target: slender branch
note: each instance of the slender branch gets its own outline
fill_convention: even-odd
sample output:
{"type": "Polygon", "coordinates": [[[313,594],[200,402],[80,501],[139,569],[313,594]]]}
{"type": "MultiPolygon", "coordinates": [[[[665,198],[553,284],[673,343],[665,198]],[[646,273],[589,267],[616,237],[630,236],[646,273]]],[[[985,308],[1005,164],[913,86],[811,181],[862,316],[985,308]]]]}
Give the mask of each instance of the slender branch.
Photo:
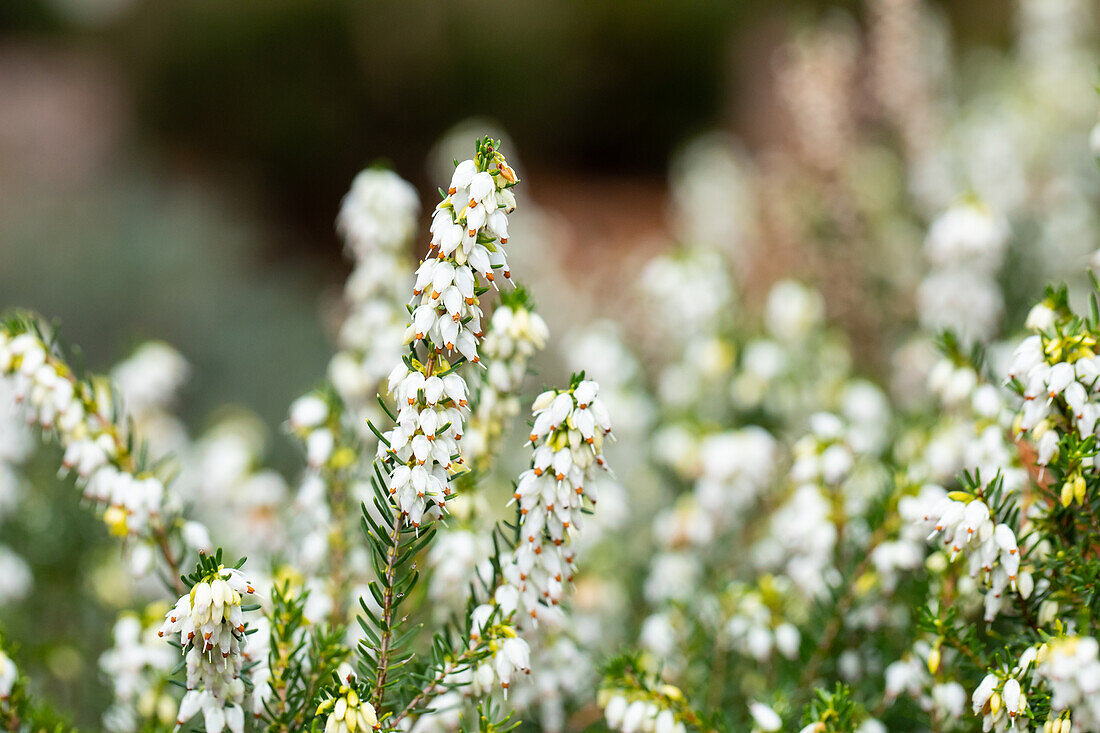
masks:
{"type": "Polygon", "coordinates": [[[154,531],[154,538],[169,569],[172,582],[171,586],[178,595],[184,595],[187,590],[181,578],[179,559],[171,551],[167,530],[158,526],[154,531]]]}
{"type": "Polygon", "coordinates": [[[437,689],[447,677],[464,664],[479,650],[481,645],[479,643],[476,647],[468,648],[460,655],[443,666],[433,680],[412,699],[404,709],[389,721],[391,726],[396,727],[398,723],[421,706],[423,702],[434,695],[437,689]]]}
{"type": "Polygon", "coordinates": [[[392,622],[394,611],[394,593],[393,588],[400,538],[403,527],[403,514],[396,509],[392,533],[390,535],[390,546],[387,552],[387,562],[384,575],[384,585],[379,646],[376,667],[376,680],[373,700],[376,710],[381,711],[389,663],[390,647],[392,639],[392,622]]]}

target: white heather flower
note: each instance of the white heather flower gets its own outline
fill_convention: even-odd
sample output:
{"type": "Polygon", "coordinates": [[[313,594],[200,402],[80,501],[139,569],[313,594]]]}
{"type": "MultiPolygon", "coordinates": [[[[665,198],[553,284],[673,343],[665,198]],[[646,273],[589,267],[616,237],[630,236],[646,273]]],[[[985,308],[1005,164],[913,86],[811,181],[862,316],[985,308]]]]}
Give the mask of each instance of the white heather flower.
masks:
{"type": "Polygon", "coordinates": [[[949,329],[955,332],[964,344],[987,340],[995,334],[1003,307],[1003,298],[995,278],[1002,261],[1009,234],[1007,225],[982,205],[966,202],[949,209],[931,225],[925,244],[925,252],[932,269],[920,286],[918,293],[919,308],[922,327],[933,332],[949,329]]]}
{"type": "Polygon", "coordinates": [[[925,242],[925,252],[930,263],[937,267],[965,267],[988,272],[995,271],[1000,265],[1009,235],[1008,225],[982,204],[964,202],[949,209],[932,223],[925,242]]]}
{"type": "Polygon", "coordinates": [[[678,343],[686,343],[691,339],[702,335],[712,328],[722,312],[730,307],[733,293],[725,262],[718,252],[693,249],[656,257],[647,264],[640,277],[641,288],[664,337],[678,343]],[[692,287],[685,287],[685,283],[691,283],[692,287]]]}
{"type": "Polygon", "coordinates": [[[23,600],[29,593],[33,585],[33,576],[29,566],[20,556],[6,546],[0,544],[0,606],[23,600]]]}
{"type": "Polygon", "coordinates": [[[125,406],[132,413],[141,415],[152,409],[162,409],[171,405],[190,374],[190,366],[181,354],[169,345],[161,342],[150,342],[140,345],[129,358],[115,366],[110,375],[122,395],[125,406]]]}
{"type": "Polygon", "coordinates": [[[987,674],[971,696],[971,706],[974,714],[983,717],[983,730],[994,730],[999,733],[1016,727],[1017,718],[1024,719],[1027,708],[1027,692],[1018,679],[1002,672],[987,674]]]}
{"type": "Polygon", "coordinates": [[[627,698],[626,693],[617,691],[603,691],[599,696],[607,701],[603,705],[605,718],[609,728],[624,733],[685,733],[686,728],[683,722],[677,719],[672,711],[659,705],[657,700],[637,699],[631,700],[627,698]]]}
{"type": "Polygon", "coordinates": [[[893,662],[887,666],[884,675],[886,700],[891,701],[903,694],[913,697],[919,696],[928,676],[926,666],[916,654],[909,654],[904,659],[893,662]]]}
{"type": "Polygon", "coordinates": [[[1084,636],[1071,636],[1053,639],[1038,651],[1039,664],[1036,669],[1039,678],[1046,681],[1051,691],[1051,712],[1069,711],[1072,715],[1074,729],[1093,730],[1100,727],[1100,645],[1095,638],[1084,636]]]}
{"type": "Polygon", "coordinates": [[[158,694],[156,686],[177,662],[177,655],[159,639],[154,626],[144,627],[137,616],[125,613],[117,621],[112,634],[113,646],[104,652],[99,659],[99,667],[112,684],[114,695],[112,706],[105,717],[105,727],[119,730],[122,726],[106,724],[107,720],[120,721],[134,718],[141,699],[158,694]]]}
{"type": "Polygon", "coordinates": [[[962,714],[966,705],[967,696],[964,688],[957,682],[940,683],[933,686],[931,692],[934,713],[938,719],[958,719],[962,714]]]}
{"type": "Polygon", "coordinates": [[[782,342],[799,342],[823,322],[825,313],[824,301],[819,292],[793,280],[784,280],[775,284],[769,292],[765,312],[765,321],[768,332],[774,337],[782,342]]]}
{"type": "Polygon", "coordinates": [[[1029,312],[1025,322],[1026,328],[1033,331],[1048,331],[1054,326],[1055,318],[1055,312],[1049,305],[1044,302],[1039,302],[1029,312]]]}
{"type": "Polygon", "coordinates": [[[694,486],[695,498],[706,514],[706,521],[716,527],[738,522],[744,511],[748,509],[767,488],[773,478],[778,457],[778,447],[774,438],[762,428],[751,426],[733,431],[727,431],[707,436],[698,448],[702,472],[694,486]]]}
{"type": "Polygon", "coordinates": [[[995,280],[983,274],[979,274],[963,269],[933,271],[923,280],[917,294],[922,328],[931,333],[950,330],[956,333],[964,344],[988,340],[996,334],[1004,308],[1003,297],[995,280]]]}
{"type": "Polygon", "coordinates": [[[245,660],[246,630],[241,604],[243,596],[257,596],[255,589],[239,569],[219,568],[216,572],[199,582],[166,613],[159,635],[178,633],[185,661],[187,691],[181,703],[178,718],[180,726],[202,709],[208,732],[227,728],[234,733],[243,730],[243,707],[246,687],[240,677],[245,660]]]}
{"type": "Polygon", "coordinates": [[[769,732],[779,731],[782,726],[782,720],[778,714],[770,707],[763,703],[757,702],[752,702],[748,708],[758,730],[769,732]]]}
{"type": "Polygon", "coordinates": [[[297,399],[291,404],[289,412],[289,424],[291,428],[301,430],[316,428],[325,422],[329,415],[329,408],[327,403],[319,396],[315,394],[307,394],[297,399]]]}
{"type": "Polygon", "coordinates": [[[668,600],[687,601],[697,589],[698,579],[702,571],[699,560],[694,554],[686,552],[665,552],[654,555],[644,586],[645,599],[654,605],[668,600]]]}
{"type": "Polygon", "coordinates": [[[355,690],[347,686],[341,686],[337,691],[337,695],[324,701],[317,710],[317,715],[327,715],[324,729],[325,733],[353,733],[357,731],[366,731],[380,728],[374,708],[367,700],[361,698],[355,690]]]}
{"type": "Polygon", "coordinates": [[[0,649],[0,700],[5,700],[9,698],[15,684],[18,679],[18,669],[12,660],[0,649]]]}

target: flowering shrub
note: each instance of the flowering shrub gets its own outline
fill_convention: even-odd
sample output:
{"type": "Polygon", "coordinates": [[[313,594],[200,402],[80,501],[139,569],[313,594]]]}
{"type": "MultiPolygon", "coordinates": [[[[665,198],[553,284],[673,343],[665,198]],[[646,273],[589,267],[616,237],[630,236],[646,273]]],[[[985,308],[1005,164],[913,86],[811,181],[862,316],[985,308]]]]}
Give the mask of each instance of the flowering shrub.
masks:
{"type": "MultiPolygon", "coordinates": [[[[1052,233],[1089,220],[1071,201],[1045,202],[1065,153],[1030,137],[1037,126],[1061,140],[1063,125],[1025,105],[1011,107],[1003,176],[987,176],[988,150],[967,147],[979,130],[998,141],[984,106],[938,129],[933,75],[914,60],[931,22],[911,0],[871,2],[870,37],[876,115],[897,137],[896,202],[873,193],[880,180],[847,163],[874,159],[852,132],[861,123],[843,103],[860,51],[855,37],[831,28],[801,40],[779,64],[781,94],[793,117],[799,176],[787,181],[783,163],[751,160],[717,136],[690,145],[673,166],[671,224],[680,241],[641,266],[636,293],[613,292],[619,320],[569,322],[589,304],[556,274],[544,219],[516,214],[518,177],[492,138],[478,139],[472,158],[455,162],[433,212],[424,259],[410,260],[421,205],[414,189],[389,170],[369,169],[355,177],[336,222],[353,265],[326,379],[290,404],[285,429],[301,449],[303,469],[293,483],[263,465],[263,436],[249,417],[229,412],[193,439],[171,409],[190,368],[169,345],[147,343],[106,376],[86,373],[42,317],[14,311],[0,325],[0,446],[0,511],[17,504],[37,436],[55,448],[63,479],[119,542],[126,599],[99,665],[112,694],[102,724],[111,731],[508,731],[515,727],[657,733],[700,731],[1100,731],[1100,649],[1095,588],[1099,581],[1100,289],[1082,287],[1085,258],[1049,252],[1052,233]],[[874,366],[874,345],[851,343],[834,321],[836,300],[789,277],[771,284],[754,310],[753,248],[771,228],[771,242],[794,239],[809,253],[844,242],[868,256],[858,272],[893,301],[913,296],[913,318],[892,318],[876,336],[898,342],[889,365],[874,366]],[[1034,298],[1011,284],[1032,273],[1021,238],[1035,233],[1042,274],[1071,280],[1034,298]],[[891,241],[922,227],[924,265],[892,267],[891,241]],[[537,392],[528,376],[538,366],[552,370],[556,344],[570,378],[537,392]]],[[[12,730],[50,730],[67,725],[22,670],[20,646],[0,638],[0,723],[12,730]]],[[[1011,67],[1036,96],[1073,64],[1032,38],[1011,67]]],[[[0,599],[27,597],[36,579],[16,551],[0,544],[0,599]]],[[[1060,19],[1024,3],[1032,28],[1062,28],[1073,63],[1072,8],[1060,19]]],[[[1001,102],[1014,90],[986,90],[1001,102]]]]}
{"type": "MultiPolygon", "coordinates": [[[[595,503],[611,422],[595,382],[576,375],[563,389],[546,391],[533,402],[530,467],[515,483],[511,520],[505,508],[478,518],[468,506],[451,527],[444,520],[454,502],[475,492],[494,460],[507,421],[515,416],[528,359],[547,340],[548,330],[522,289],[512,287],[505,251],[517,177],[492,140],[483,138],[471,159],[459,163],[433,217],[430,251],[417,270],[406,311],[401,251],[414,232],[418,202],[410,186],[388,171],[366,171],[357,178],[338,221],[358,266],[348,283],[349,315],[327,384],[293,403],[287,427],[303,441],[307,467],[295,502],[284,507],[280,482],[248,468],[254,456],[237,431],[222,428],[170,459],[162,415],[186,368],[167,346],[145,346],[109,378],[77,372],[47,325],[32,314],[13,313],[0,331],[3,384],[16,413],[63,449],[62,467],[113,534],[121,539],[134,577],[162,580],[172,600],[160,623],[132,616],[121,617],[101,667],[114,678],[116,699],[103,722],[113,730],[154,729],[200,716],[205,730],[399,729],[417,721],[458,719],[476,708],[475,724],[486,730],[504,725],[510,714],[490,702],[531,672],[532,649],[553,653],[551,627],[565,633],[561,606],[576,570],[576,533],[595,503]],[[408,599],[425,600],[417,584],[424,555],[434,567],[454,560],[428,551],[434,540],[451,547],[475,533],[458,525],[478,526],[492,539],[476,567],[439,573],[427,591],[453,607],[437,630],[427,629],[408,599]],[[203,519],[254,555],[228,566],[203,519]],[[510,290],[484,325],[483,299],[501,285],[510,290]],[[195,468],[166,467],[181,458],[196,462],[195,468]],[[176,682],[184,691],[179,701],[165,682],[176,682]],[[232,525],[217,521],[227,510],[237,515],[232,525]]],[[[3,716],[12,730],[43,725],[47,719],[25,696],[26,682],[9,656],[1,657],[3,716]]],[[[25,452],[17,423],[8,445],[14,458],[25,452]]]]}

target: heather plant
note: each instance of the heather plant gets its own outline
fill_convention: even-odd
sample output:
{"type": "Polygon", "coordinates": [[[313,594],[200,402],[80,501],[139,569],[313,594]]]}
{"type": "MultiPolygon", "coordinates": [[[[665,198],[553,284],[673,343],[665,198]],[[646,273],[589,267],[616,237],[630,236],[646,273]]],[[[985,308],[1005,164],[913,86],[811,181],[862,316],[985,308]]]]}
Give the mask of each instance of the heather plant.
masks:
{"type": "MultiPolygon", "coordinates": [[[[458,163],[432,218],[430,249],[412,278],[399,254],[414,232],[418,201],[410,186],[390,172],[370,170],[358,176],[341,213],[340,228],[358,265],[348,284],[349,313],[327,382],[291,405],[287,428],[302,441],[307,467],[294,500],[282,506],[286,486],[257,468],[246,428],[220,425],[195,443],[172,433],[167,406],[187,366],[163,345],[147,346],[108,377],[81,373],[49,325],[32,313],[12,313],[0,331],[3,383],[16,415],[63,449],[61,472],[71,475],[84,501],[122,542],[132,578],[152,604],[120,617],[101,667],[111,678],[115,699],[103,723],[111,730],[153,730],[199,724],[208,731],[406,729],[411,725],[459,725],[478,730],[509,729],[510,711],[498,702],[531,671],[531,655],[545,629],[566,627],[563,605],[577,562],[574,537],[596,500],[611,423],[596,382],[577,375],[562,389],[544,391],[532,404],[530,468],[519,477],[497,511],[481,518],[464,508],[465,533],[484,537],[490,549],[480,563],[450,580],[467,589],[444,617],[423,615],[433,591],[418,584],[424,565],[453,561],[430,552],[438,533],[459,535],[446,521],[455,504],[472,503],[508,422],[517,416],[527,361],[549,336],[528,295],[512,285],[505,249],[518,179],[493,140],[482,138],[472,158],[458,163]],[[221,531],[230,545],[249,547],[253,557],[232,562],[213,541],[221,531]],[[509,293],[488,319],[489,296],[500,287],[509,293]]],[[[50,719],[34,705],[16,663],[6,654],[0,658],[0,697],[6,728],[36,730],[50,719]]],[[[6,445],[15,464],[25,451],[21,427],[15,422],[6,445]]]]}
{"type": "MultiPolygon", "coordinates": [[[[1081,180],[1096,99],[1056,93],[1091,67],[1080,3],[1021,1],[1015,48],[996,59],[979,92],[949,85],[942,23],[915,0],[873,0],[865,36],[844,21],[803,33],[776,64],[780,95],[794,138],[774,155],[755,158],[721,133],[695,140],[672,164],[668,247],[641,266],[635,283],[587,298],[550,244],[554,219],[515,212],[518,178],[493,139],[479,138],[472,158],[454,161],[431,218],[428,252],[413,260],[421,204],[414,188],[390,171],[372,167],[355,177],[336,222],[351,264],[326,377],[290,405],[285,426],[305,465],[290,482],[264,465],[265,441],[253,418],[229,412],[193,439],[171,412],[188,365],[166,344],[146,344],[105,376],[85,373],[52,324],[29,312],[10,313],[0,329],[0,394],[15,410],[0,417],[0,516],[31,490],[24,476],[36,434],[59,447],[62,474],[121,544],[127,601],[98,665],[112,696],[102,725],[109,730],[300,731],[614,730],[619,732],[1100,730],[1100,669],[1093,588],[1100,577],[1096,449],[1100,412],[1100,291],[1085,285],[1097,228],[1081,180]],[[536,367],[571,374],[556,387],[533,388],[536,367]],[[795,252],[797,265],[765,277],[773,252],[795,252]],[[514,283],[509,259],[531,263],[524,286],[514,283]],[[1030,286],[1045,278],[1071,281],[1039,293],[1030,286]]],[[[20,731],[65,725],[21,670],[21,647],[0,641],[0,723],[20,731]]],[[[35,592],[27,564],[0,543],[0,602],[35,592]]]]}

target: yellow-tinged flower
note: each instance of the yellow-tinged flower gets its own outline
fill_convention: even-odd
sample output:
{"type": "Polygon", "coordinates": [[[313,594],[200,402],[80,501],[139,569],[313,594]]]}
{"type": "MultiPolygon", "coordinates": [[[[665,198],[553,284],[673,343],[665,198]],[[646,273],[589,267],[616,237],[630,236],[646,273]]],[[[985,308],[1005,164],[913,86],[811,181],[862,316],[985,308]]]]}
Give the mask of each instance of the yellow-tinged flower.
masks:
{"type": "Polygon", "coordinates": [[[110,535],[118,537],[126,537],[129,531],[127,521],[127,512],[122,507],[112,506],[107,508],[103,515],[103,521],[107,525],[110,535]]]}

